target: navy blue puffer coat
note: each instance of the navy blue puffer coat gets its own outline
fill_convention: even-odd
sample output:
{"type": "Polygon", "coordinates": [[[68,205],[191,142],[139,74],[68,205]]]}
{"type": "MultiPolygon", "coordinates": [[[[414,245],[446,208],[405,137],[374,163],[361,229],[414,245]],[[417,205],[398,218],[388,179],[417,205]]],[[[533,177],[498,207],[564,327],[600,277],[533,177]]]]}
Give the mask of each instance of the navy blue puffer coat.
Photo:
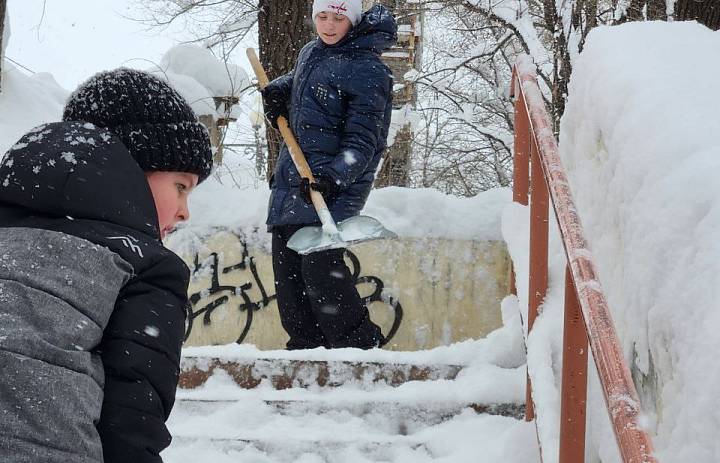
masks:
{"type": "MultiPolygon", "coordinates": [[[[338,196],[327,202],[334,219],[338,222],[358,214],[363,207],[371,189],[377,167],[385,148],[391,118],[392,80],[391,70],[380,60],[381,53],[395,43],[397,28],[395,20],[386,8],[376,5],[365,13],[359,23],[337,44],[328,46],[318,38],[305,46],[300,52],[294,71],[271,82],[268,86],[285,96],[289,111],[289,123],[315,176],[327,176],[342,189],[338,196]]],[[[299,195],[300,176],[293,163],[287,147],[283,144],[271,182],[271,194],[267,223],[270,229],[277,225],[318,223],[319,219],[312,205],[307,204],[299,195]]]]}

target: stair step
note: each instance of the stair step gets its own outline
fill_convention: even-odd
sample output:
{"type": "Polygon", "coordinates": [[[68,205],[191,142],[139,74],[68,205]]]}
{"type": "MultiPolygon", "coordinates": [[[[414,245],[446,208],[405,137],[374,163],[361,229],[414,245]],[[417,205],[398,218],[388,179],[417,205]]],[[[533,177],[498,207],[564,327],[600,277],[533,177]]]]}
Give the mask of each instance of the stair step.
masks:
{"type": "MultiPolygon", "coordinates": [[[[535,438],[534,424],[508,417],[472,413],[466,408],[456,415],[443,420],[441,415],[434,415],[429,410],[437,411],[442,408],[430,403],[425,415],[403,416],[416,410],[400,405],[395,410],[388,404],[374,404],[377,414],[371,413],[372,403],[369,410],[359,410],[360,416],[340,409],[323,412],[317,408],[309,415],[304,408],[309,404],[289,404],[284,401],[266,402],[267,408],[259,399],[233,402],[217,401],[212,410],[196,407],[213,403],[181,400],[176,406],[168,424],[173,437],[172,445],[163,454],[165,463],[223,463],[227,462],[298,463],[373,462],[396,463],[412,461],[429,462],[438,460],[465,463],[478,461],[507,462],[510,450],[503,457],[490,452],[487,459],[483,458],[483,447],[490,446],[504,448],[502,443],[531,447],[535,438]],[[525,433],[517,434],[518,427],[526,427],[525,433]],[[524,440],[515,440],[517,436],[526,436],[524,440]]],[[[535,458],[516,460],[521,462],[540,461],[535,458]]],[[[520,408],[518,404],[505,404],[512,408],[520,408]]]]}
{"type": "Polygon", "coordinates": [[[399,447],[405,448],[409,451],[423,451],[429,453],[426,444],[404,436],[395,438],[371,440],[297,440],[287,437],[280,437],[276,439],[229,439],[215,438],[205,439],[182,437],[174,437],[172,446],[162,455],[167,463],[199,463],[196,458],[187,455],[196,455],[202,453],[204,457],[201,463],[213,461],[231,461],[226,459],[236,457],[236,461],[246,461],[246,455],[250,454],[258,459],[249,461],[267,461],[288,463],[300,461],[324,462],[353,461],[353,455],[361,456],[363,462],[369,461],[386,462],[393,461],[393,455],[397,453],[399,447]]]}
{"type": "Polygon", "coordinates": [[[317,361],[282,359],[241,359],[229,360],[201,357],[185,357],[182,361],[179,385],[181,389],[192,389],[202,386],[216,370],[224,370],[239,387],[246,389],[254,389],[266,380],[277,390],[293,388],[305,388],[316,385],[322,387],[337,387],[349,383],[382,383],[392,386],[397,386],[412,381],[454,380],[463,367],[456,365],[434,365],[392,364],[373,362],[317,361]]]}
{"type": "MultiPolygon", "coordinates": [[[[460,414],[463,410],[470,409],[479,414],[496,415],[522,419],[525,413],[525,405],[512,403],[490,404],[437,403],[424,403],[420,404],[376,401],[371,402],[363,401],[289,400],[263,400],[264,404],[272,408],[281,415],[296,416],[306,416],[311,414],[348,413],[356,417],[365,417],[369,415],[390,415],[398,420],[406,422],[411,421],[431,425],[438,424],[460,414]]],[[[184,412],[197,416],[209,415],[222,410],[240,400],[210,399],[190,399],[180,398],[176,403],[184,412]]]]}

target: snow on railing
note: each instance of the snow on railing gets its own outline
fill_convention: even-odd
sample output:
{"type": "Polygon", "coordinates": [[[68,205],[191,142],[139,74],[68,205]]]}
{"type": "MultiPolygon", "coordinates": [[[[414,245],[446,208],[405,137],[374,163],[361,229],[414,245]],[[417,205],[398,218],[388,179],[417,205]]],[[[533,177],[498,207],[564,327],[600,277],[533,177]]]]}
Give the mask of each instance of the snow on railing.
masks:
{"type": "MultiPolygon", "coordinates": [[[[527,206],[530,201],[530,251],[527,324],[529,333],[546,294],[548,279],[548,221],[550,200],[554,209],[567,259],[564,322],[559,463],[582,463],[585,459],[586,399],[587,395],[587,349],[589,341],[610,418],[622,458],[625,463],[656,463],[649,434],[639,425],[640,401],[622,351],[602,287],[597,278],[596,267],[586,242],[559,153],[551,122],[537,80],[535,67],[528,55],[521,55],[513,67],[512,94],[515,100],[514,201],[527,206]]],[[[526,418],[529,422],[535,418],[531,381],[528,375],[526,418]]]]}

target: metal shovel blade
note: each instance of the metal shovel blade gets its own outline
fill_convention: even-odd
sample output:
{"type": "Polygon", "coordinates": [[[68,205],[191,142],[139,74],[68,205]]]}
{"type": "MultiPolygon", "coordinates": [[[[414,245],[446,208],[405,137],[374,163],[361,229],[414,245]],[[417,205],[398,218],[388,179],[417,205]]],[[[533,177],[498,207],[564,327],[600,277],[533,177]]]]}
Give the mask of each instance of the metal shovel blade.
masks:
{"type": "Polygon", "coordinates": [[[314,252],[332,249],[343,248],[356,243],[379,239],[392,238],[398,238],[395,233],[385,228],[378,220],[368,216],[354,216],[337,224],[338,235],[326,232],[321,226],[311,226],[305,227],[294,233],[288,242],[287,246],[300,254],[304,255],[314,252]]]}

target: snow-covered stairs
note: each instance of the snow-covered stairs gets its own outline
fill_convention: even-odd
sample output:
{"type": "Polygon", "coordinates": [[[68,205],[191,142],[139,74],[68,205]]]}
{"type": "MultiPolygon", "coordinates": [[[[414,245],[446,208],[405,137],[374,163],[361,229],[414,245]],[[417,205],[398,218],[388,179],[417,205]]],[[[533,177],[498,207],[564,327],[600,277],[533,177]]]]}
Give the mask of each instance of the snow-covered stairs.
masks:
{"type": "Polygon", "coordinates": [[[524,374],[519,368],[504,368],[489,364],[465,365],[420,358],[424,363],[385,352],[378,357],[353,350],[317,354],[278,353],[266,359],[258,350],[256,355],[185,355],[176,405],[168,424],[173,436],[173,444],[163,455],[166,463],[284,462],[449,462],[476,461],[531,462],[536,448],[533,425],[522,421],[524,407],[521,403],[524,374]]]}
{"type": "Polygon", "coordinates": [[[456,365],[438,365],[428,366],[408,364],[387,364],[376,362],[352,362],[336,360],[326,361],[275,358],[271,359],[256,358],[227,360],[216,358],[186,358],[183,362],[182,373],[179,385],[181,389],[191,389],[199,387],[218,370],[225,371],[241,388],[250,389],[257,387],[264,381],[269,381],[275,389],[281,390],[296,387],[308,387],[316,385],[322,387],[337,387],[349,382],[361,381],[375,383],[383,383],[394,386],[410,381],[436,380],[440,379],[453,380],[463,367],[456,365]]]}

